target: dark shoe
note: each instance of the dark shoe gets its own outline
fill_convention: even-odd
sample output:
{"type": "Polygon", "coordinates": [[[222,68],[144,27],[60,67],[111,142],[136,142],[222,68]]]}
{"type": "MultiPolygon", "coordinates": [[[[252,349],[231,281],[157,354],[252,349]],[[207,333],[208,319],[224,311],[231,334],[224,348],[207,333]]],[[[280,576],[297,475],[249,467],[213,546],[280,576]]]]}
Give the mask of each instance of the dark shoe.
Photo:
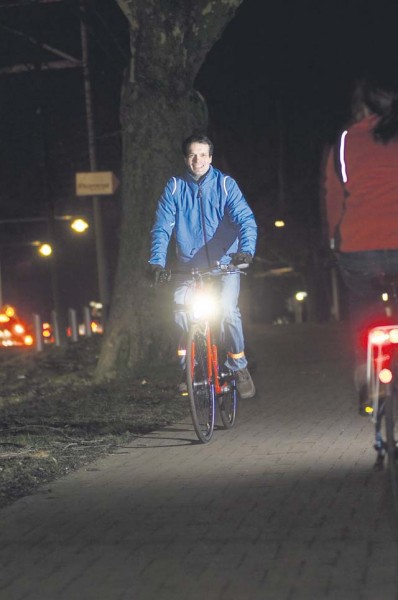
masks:
{"type": "Polygon", "coordinates": [[[249,372],[247,368],[243,368],[236,371],[236,375],[237,387],[239,394],[242,399],[247,399],[251,398],[255,395],[256,391],[253,381],[249,372]]]}

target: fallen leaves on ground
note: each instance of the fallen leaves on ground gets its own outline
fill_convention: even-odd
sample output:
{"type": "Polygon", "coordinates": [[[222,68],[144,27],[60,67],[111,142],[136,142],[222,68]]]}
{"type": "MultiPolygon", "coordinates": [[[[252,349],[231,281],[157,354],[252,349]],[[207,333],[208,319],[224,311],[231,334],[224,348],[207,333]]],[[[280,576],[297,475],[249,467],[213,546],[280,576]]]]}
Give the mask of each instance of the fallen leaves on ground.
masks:
{"type": "Polygon", "coordinates": [[[64,348],[47,348],[40,354],[30,349],[4,350],[0,357],[0,508],[17,498],[30,493],[40,485],[91,462],[97,458],[129,440],[136,434],[141,434],[177,421],[187,413],[187,406],[176,393],[176,372],[172,365],[157,367],[152,366],[150,374],[143,369],[134,376],[107,383],[94,384],[93,375],[100,348],[100,336],[95,336],[69,345],[64,348]]]}

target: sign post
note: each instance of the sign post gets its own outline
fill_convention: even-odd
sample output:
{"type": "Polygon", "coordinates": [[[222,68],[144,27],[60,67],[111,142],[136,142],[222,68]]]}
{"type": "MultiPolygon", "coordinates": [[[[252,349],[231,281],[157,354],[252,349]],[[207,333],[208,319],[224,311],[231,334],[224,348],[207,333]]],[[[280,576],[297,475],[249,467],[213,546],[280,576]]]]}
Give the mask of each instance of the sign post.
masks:
{"type": "Polygon", "coordinates": [[[81,196],[112,195],[116,192],[119,182],[114,174],[110,171],[104,171],[100,172],[84,172],[76,173],[76,195],[81,196]]]}
{"type": "Polygon", "coordinates": [[[95,234],[99,295],[103,307],[102,312],[102,317],[103,325],[106,321],[110,302],[110,295],[108,285],[108,277],[104,249],[104,245],[102,221],[99,200],[98,196],[114,194],[119,184],[118,180],[112,172],[108,171],[101,172],[97,171],[84,172],[76,173],[76,196],[93,196],[93,202],[95,234]]]}

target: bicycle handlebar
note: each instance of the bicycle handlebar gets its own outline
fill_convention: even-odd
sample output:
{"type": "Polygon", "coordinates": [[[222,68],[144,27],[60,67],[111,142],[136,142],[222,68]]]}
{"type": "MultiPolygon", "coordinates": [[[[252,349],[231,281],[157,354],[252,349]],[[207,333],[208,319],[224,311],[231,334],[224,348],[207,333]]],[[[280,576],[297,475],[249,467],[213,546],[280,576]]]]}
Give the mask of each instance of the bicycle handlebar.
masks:
{"type": "Polygon", "coordinates": [[[250,266],[247,262],[239,265],[234,265],[230,264],[216,264],[210,271],[209,269],[203,270],[196,268],[191,269],[191,271],[175,269],[177,270],[165,269],[157,284],[151,284],[151,287],[155,287],[158,285],[169,283],[174,275],[184,275],[186,279],[197,280],[207,277],[214,277],[226,275],[240,274],[241,275],[248,275],[243,271],[250,266]]]}
{"type": "Polygon", "coordinates": [[[217,265],[211,269],[201,269],[193,268],[190,272],[181,270],[169,270],[170,277],[173,275],[184,275],[188,278],[197,279],[204,277],[214,277],[226,275],[231,275],[236,274],[247,275],[243,270],[250,266],[246,263],[241,265],[223,264],[217,265]]]}

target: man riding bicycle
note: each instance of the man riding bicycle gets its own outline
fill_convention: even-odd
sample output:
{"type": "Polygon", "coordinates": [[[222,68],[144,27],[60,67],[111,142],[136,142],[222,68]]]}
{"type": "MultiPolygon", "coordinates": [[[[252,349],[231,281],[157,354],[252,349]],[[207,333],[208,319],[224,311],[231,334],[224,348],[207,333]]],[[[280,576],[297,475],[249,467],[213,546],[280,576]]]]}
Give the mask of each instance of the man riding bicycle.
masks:
{"type": "MultiPolygon", "coordinates": [[[[212,268],[218,262],[222,264],[251,264],[254,255],[257,235],[257,227],[253,213],[234,179],[222,173],[212,166],[213,145],[209,138],[203,135],[192,135],[183,142],[182,149],[187,170],[184,175],[170,178],[158,203],[154,224],[151,231],[151,252],[149,261],[156,283],[161,279],[165,271],[167,251],[172,234],[175,239],[179,274],[174,295],[176,325],[186,333],[187,327],[185,307],[188,299],[190,275],[193,269],[212,268]]],[[[247,361],[244,350],[244,338],[238,301],[240,288],[240,277],[238,273],[221,278],[222,331],[227,352],[227,366],[236,373],[238,390],[241,398],[252,398],[255,393],[255,387],[247,367],[247,361]]]]}

